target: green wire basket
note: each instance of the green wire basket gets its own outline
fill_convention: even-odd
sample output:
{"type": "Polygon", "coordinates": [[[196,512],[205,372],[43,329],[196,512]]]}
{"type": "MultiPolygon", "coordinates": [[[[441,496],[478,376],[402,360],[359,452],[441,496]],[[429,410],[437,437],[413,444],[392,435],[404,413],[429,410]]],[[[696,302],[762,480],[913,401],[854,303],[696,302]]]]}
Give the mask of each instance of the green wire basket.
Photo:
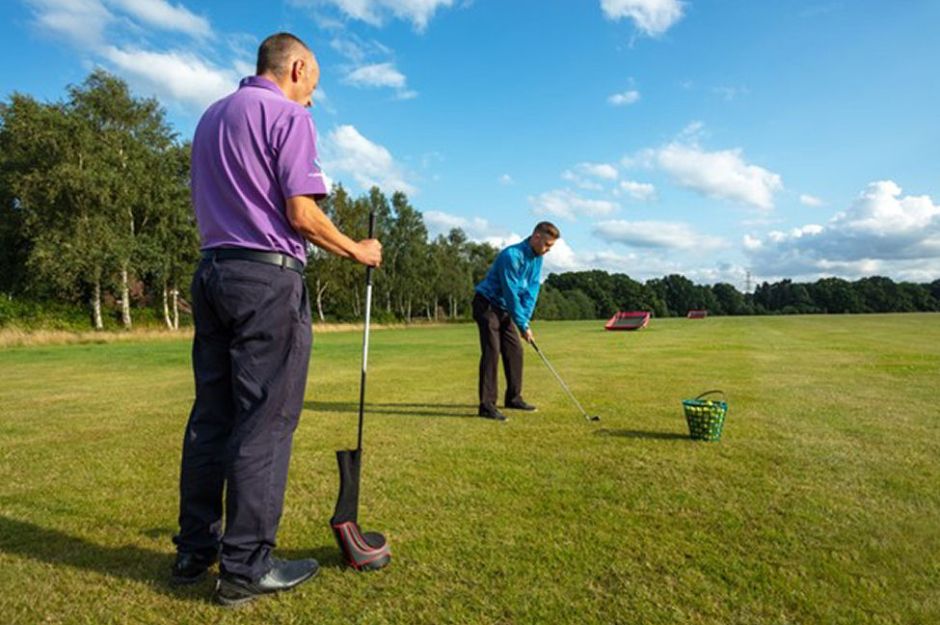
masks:
{"type": "Polygon", "coordinates": [[[691,439],[714,442],[720,440],[724,422],[728,407],[727,401],[722,400],[702,399],[708,395],[719,393],[724,397],[724,392],[716,389],[702,393],[693,399],[683,400],[683,408],[688,425],[691,439]]]}

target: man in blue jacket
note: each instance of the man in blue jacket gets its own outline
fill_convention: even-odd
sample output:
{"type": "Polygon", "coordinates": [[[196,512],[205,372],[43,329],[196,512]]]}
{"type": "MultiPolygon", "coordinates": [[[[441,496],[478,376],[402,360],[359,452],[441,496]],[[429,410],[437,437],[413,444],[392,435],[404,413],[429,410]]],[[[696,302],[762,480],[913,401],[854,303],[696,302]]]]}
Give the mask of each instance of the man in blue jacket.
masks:
{"type": "Polygon", "coordinates": [[[522,399],[523,350],[520,336],[530,343],[534,338],[529,324],[539,294],[542,263],[542,258],[551,248],[560,236],[558,228],[550,222],[539,222],[528,238],[501,251],[483,280],[476,286],[473,304],[473,316],[479,328],[481,351],[479,370],[479,416],[501,421],[508,418],[497,409],[498,363],[501,354],[507,385],[504,404],[506,408],[532,411],[536,408],[522,399]]]}

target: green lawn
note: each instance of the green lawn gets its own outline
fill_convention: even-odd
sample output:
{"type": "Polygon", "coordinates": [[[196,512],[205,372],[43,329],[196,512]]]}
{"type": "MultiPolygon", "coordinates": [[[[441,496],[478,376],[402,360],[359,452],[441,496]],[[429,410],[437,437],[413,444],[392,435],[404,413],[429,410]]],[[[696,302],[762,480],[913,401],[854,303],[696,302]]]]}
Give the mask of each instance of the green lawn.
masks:
{"type": "Polygon", "coordinates": [[[394,553],[390,568],[362,575],[343,568],[328,525],[337,489],[334,449],[354,445],[361,333],[325,333],[316,335],[304,414],[296,436],[279,550],[286,557],[315,556],[323,566],[320,577],[297,591],[229,611],[211,604],[211,582],[180,590],[167,585],[176,515],[179,447],[193,392],[187,339],[0,349],[0,623],[429,623],[655,623],[776,624],[939,623],[940,607],[940,314],[653,320],[642,332],[603,332],[601,322],[545,322],[534,326],[540,345],[589,412],[603,416],[600,424],[586,424],[533,352],[527,353],[525,397],[540,409],[499,424],[475,418],[477,339],[474,325],[376,331],[372,336],[360,519],[365,527],[386,532],[394,553]],[[731,407],[721,443],[688,441],[680,401],[712,387],[725,390],[731,407]]]}

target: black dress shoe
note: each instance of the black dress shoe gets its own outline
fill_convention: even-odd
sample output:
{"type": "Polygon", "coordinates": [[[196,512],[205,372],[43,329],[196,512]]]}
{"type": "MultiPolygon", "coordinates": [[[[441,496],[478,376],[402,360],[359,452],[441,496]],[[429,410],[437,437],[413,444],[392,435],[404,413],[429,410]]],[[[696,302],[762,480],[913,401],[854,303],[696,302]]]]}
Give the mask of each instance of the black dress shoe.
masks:
{"type": "Polygon", "coordinates": [[[490,407],[481,405],[478,412],[478,416],[485,418],[504,422],[509,419],[495,407],[490,407]]]}
{"type": "Polygon", "coordinates": [[[216,587],[215,598],[218,603],[227,606],[234,606],[246,603],[260,596],[289,590],[314,577],[319,572],[319,566],[316,560],[312,559],[294,560],[286,560],[272,559],[273,566],[268,572],[256,582],[251,582],[240,577],[223,573],[220,577],[216,587]]]}
{"type": "Polygon", "coordinates": [[[182,552],[178,553],[171,572],[171,584],[178,585],[186,585],[195,583],[200,581],[205,577],[208,570],[217,560],[216,554],[209,556],[197,553],[182,552]]]}
{"type": "Polygon", "coordinates": [[[533,405],[526,402],[521,398],[515,400],[510,402],[506,402],[505,407],[508,409],[512,409],[528,411],[536,411],[536,406],[533,405]]]}

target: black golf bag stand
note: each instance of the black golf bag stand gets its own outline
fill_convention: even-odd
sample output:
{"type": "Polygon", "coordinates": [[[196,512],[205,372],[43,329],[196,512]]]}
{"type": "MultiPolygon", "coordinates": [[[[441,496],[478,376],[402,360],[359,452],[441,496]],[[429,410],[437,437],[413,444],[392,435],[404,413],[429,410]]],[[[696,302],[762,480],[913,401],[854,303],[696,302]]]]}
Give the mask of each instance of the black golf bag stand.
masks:
{"type": "Polygon", "coordinates": [[[340,475],[340,492],[333,516],[330,521],[334,535],[347,564],[357,570],[375,570],[383,568],[390,562],[391,555],[389,547],[384,536],[376,532],[362,532],[358,524],[358,502],[359,478],[361,463],[361,449],[337,451],[337,459],[340,475]]]}
{"type": "MultiPolygon", "coordinates": [[[[390,563],[391,553],[385,538],[382,534],[375,532],[362,532],[358,523],[358,508],[365,392],[371,307],[372,279],[372,267],[366,267],[366,296],[362,367],[361,376],[357,449],[350,450],[340,450],[336,452],[340,478],[340,490],[333,516],[329,522],[347,564],[359,571],[381,569],[390,563]]],[[[369,238],[374,238],[375,212],[370,214],[369,229],[369,238]]]]}

